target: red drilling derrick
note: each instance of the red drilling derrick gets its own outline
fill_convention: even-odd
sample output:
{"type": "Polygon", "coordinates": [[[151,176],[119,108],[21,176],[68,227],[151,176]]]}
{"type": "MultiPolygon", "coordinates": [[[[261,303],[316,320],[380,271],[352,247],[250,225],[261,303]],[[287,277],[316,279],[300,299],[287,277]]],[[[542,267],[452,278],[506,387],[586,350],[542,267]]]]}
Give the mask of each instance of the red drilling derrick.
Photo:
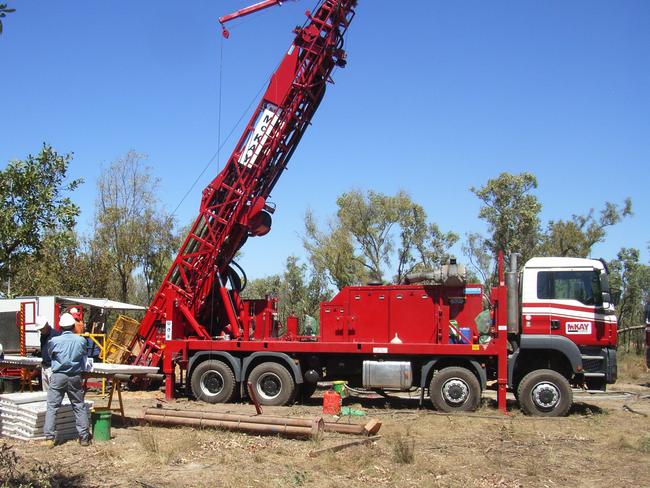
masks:
{"type": "MultiPolygon", "coordinates": [[[[267,199],[293,154],[323,97],[327,83],[335,66],[345,67],[344,36],[354,15],[355,0],[321,0],[313,14],[307,11],[307,22],[294,30],[296,37],[272,77],[267,89],[223,170],[204,190],[199,213],[140,325],[139,332],[130,346],[135,355],[134,363],[144,365],[160,365],[166,339],[198,338],[208,340],[225,331],[234,339],[248,335],[247,310],[239,296],[240,280],[232,265],[234,256],[250,236],[264,236],[270,229],[274,206],[267,204],[267,199]]],[[[223,22],[280,3],[271,0],[219,19],[223,22]]]]}

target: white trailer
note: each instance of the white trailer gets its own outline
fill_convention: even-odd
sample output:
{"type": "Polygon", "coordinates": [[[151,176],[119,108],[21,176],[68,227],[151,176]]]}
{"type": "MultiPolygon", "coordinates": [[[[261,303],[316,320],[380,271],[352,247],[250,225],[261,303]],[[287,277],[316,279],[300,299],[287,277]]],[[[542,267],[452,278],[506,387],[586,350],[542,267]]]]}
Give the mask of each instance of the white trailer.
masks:
{"type": "Polygon", "coordinates": [[[23,305],[24,314],[26,347],[28,351],[38,350],[40,346],[40,338],[35,326],[35,318],[39,315],[44,317],[53,325],[58,323],[59,316],[67,310],[75,306],[85,312],[84,316],[100,317],[99,323],[103,328],[95,332],[106,332],[104,323],[107,312],[111,310],[132,311],[144,311],[146,307],[100,298],[95,298],[60,296],[27,296],[9,299],[0,299],[0,342],[3,346],[5,353],[18,353],[20,348],[20,336],[18,327],[19,321],[18,315],[23,305]]]}

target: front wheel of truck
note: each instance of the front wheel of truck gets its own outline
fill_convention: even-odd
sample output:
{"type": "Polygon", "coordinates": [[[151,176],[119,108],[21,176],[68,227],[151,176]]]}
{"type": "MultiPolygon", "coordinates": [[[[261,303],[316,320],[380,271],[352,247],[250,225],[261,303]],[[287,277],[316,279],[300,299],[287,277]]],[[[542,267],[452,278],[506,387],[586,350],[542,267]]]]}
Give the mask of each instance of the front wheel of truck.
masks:
{"type": "Polygon", "coordinates": [[[540,369],[528,373],[520,382],[517,389],[517,398],[523,412],[527,415],[536,416],[557,417],[566,416],[573,402],[573,395],[570,384],[566,378],[556,371],[545,369],[540,369]]]}

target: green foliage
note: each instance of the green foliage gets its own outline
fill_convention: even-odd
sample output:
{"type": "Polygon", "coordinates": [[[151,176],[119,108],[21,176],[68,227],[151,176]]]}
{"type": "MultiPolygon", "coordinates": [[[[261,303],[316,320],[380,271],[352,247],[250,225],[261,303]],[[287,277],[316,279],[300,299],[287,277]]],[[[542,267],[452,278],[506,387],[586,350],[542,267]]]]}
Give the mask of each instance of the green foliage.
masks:
{"type": "MultiPolygon", "coordinates": [[[[650,300],[650,266],[639,263],[640,255],[639,250],[631,248],[623,248],[617,253],[617,258],[609,263],[610,277],[610,284],[613,289],[620,289],[622,293],[620,301],[617,307],[617,312],[619,328],[631,327],[643,324],[644,316],[644,307],[650,300]]],[[[626,343],[621,345],[629,350],[631,342],[638,353],[642,352],[643,346],[643,330],[639,330],[636,334],[629,334],[626,343]]]]}
{"type": "Polygon", "coordinates": [[[395,270],[395,280],[400,282],[406,274],[419,269],[429,269],[447,259],[447,250],[457,241],[458,236],[452,232],[444,233],[434,224],[427,222],[426,212],[404,192],[391,196],[371,191],[364,194],[358,189],[343,194],[337,199],[338,211],[327,232],[319,230],[312,213],[308,211],[305,218],[306,235],[303,241],[314,269],[324,274],[337,288],[366,281],[383,282],[386,268],[395,270]]]}
{"type": "Polygon", "coordinates": [[[46,235],[74,229],[79,210],[66,194],[76,189],[82,180],[73,180],[66,184],[67,170],[73,155],[60,155],[50,146],[45,143],[37,156],[29,155],[25,160],[11,161],[0,174],[0,280],[10,279],[12,272],[31,256],[36,255],[41,251],[46,235]]]}
{"type": "Polygon", "coordinates": [[[7,4],[0,4],[0,34],[2,34],[3,30],[3,23],[1,19],[6,17],[6,14],[15,12],[15,9],[9,8],[8,8],[7,4]]]}
{"type": "Polygon", "coordinates": [[[539,228],[540,224],[539,215],[542,207],[536,196],[529,193],[537,187],[537,179],[533,174],[525,172],[518,175],[503,172],[496,179],[491,179],[482,187],[469,189],[484,203],[479,213],[479,217],[488,223],[490,236],[485,240],[485,244],[495,257],[499,250],[503,250],[507,263],[511,253],[515,252],[520,254],[522,263],[532,257],[539,238],[539,228]]]}
{"type": "Polygon", "coordinates": [[[284,273],[280,275],[273,275],[251,281],[241,295],[245,298],[263,298],[267,296],[279,298],[279,308],[278,313],[280,322],[285,323],[288,316],[293,315],[299,318],[304,328],[306,315],[318,319],[319,315],[320,303],[329,299],[330,294],[324,276],[316,272],[310,273],[307,265],[300,263],[296,256],[288,256],[284,273]]]}
{"type": "Polygon", "coordinates": [[[99,177],[96,210],[95,245],[106,250],[119,284],[119,296],[122,301],[128,301],[131,294],[142,295],[133,291],[133,282],[135,271],[142,270],[148,300],[152,298],[155,286],[161,281],[171,261],[171,254],[177,245],[173,231],[173,218],[158,206],[157,190],[158,180],[152,176],[151,169],[143,164],[146,156],[130,150],[127,154],[113,162],[99,177]]]}
{"type": "Polygon", "coordinates": [[[282,277],[278,274],[252,280],[248,283],[242,294],[242,298],[255,299],[259,299],[267,297],[278,297],[280,293],[280,289],[282,285],[282,277]]]}
{"type": "Polygon", "coordinates": [[[99,253],[80,240],[74,231],[62,231],[49,234],[45,236],[42,248],[38,255],[30,256],[16,268],[12,285],[15,292],[20,295],[68,295],[91,296],[109,296],[108,284],[110,273],[110,263],[104,253],[99,253]]]}
{"type": "Polygon", "coordinates": [[[607,201],[598,218],[594,217],[594,212],[592,208],[586,215],[573,215],[570,220],[564,220],[550,221],[547,226],[547,230],[542,237],[538,251],[539,255],[549,256],[588,257],[594,244],[605,241],[606,234],[606,228],[619,223],[623,218],[632,215],[632,203],[628,197],[620,207],[613,203],[607,201]]]}
{"type": "Polygon", "coordinates": [[[172,231],[174,227],[174,219],[171,215],[150,208],[146,210],[142,220],[140,234],[140,263],[147,294],[146,301],[150,303],[157,288],[163,280],[173,261],[172,253],[179,248],[176,237],[172,231]]]}
{"type": "Polygon", "coordinates": [[[476,277],[487,289],[492,283],[492,266],[494,260],[492,252],[488,243],[484,237],[477,233],[470,233],[466,235],[466,239],[462,246],[462,250],[468,261],[468,281],[474,281],[469,274],[476,273],[476,277]]]}
{"type": "Polygon", "coordinates": [[[338,222],[330,222],[328,232],[320,230],[312,212],[308,210],[305,216],[305,231],[306,235],[303,239],[303,244],[308,253],[313,269],[321,273],[326,273],[331,283],[339,290],[348,285],[366,281],[366,272],[356,256],[352,234],[338,222]]]}
{"type": "Polygon", "coordinates": [[[506,264],[509,264],[509,255],[514,252],[522,255],[518,261],[522,264],[534,256],[555,256],[588,257],[593,246],[605,240],[607,228],[617,224],[624,218],[632,214],[632,202],[628,197],[621,206],[607,201],[597,217],[592,209],[585,215],[573,214],[569,220],[557,220],[548,222],[545,232],[541,232],[539,215],[542,207],[536,196],[530,193],[537,188],[537,179],[533,174],[525,172],[517,175],[502,172],[496,179],[491,179],[480,189],[472,187],[471,191],[483,202],[479,215],[488,225],[490,236],[486,238],[476,234],[469,234],[463,247],[464,253],[485,283],[495,279],[493,275],[488,280],[489,270],[499,250],[503,250],[506,264]]]}
{"type": "Polygon", "coordinates": [[[294,256],[289,256],[287,260],[285,270],[280,288],[279,299],[280,299],[279,312],[280,318],[283,323],[290,314],[299,317],[304,325],[304,319],[306,315],[313,317],[319,317],[320,302],[329,299],[329,294],[323,274],[315,273],[309,278],[307,265],[299,263],[298,259],[294,256]]]}

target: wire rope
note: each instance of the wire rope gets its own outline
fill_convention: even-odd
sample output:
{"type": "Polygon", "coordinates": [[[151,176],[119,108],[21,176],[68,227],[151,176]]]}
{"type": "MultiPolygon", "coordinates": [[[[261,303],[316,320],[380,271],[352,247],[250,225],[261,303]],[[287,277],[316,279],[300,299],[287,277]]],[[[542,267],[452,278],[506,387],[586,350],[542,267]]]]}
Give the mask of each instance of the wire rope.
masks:
{"type": "MultiPolygon", "coordinates": [[[[257,92],[221,144],[221,123],[222,101],[222,87],[223,65],[223,44],[224,40],[222,36],[220,47],[219,73],[218,128],[218,145],[217,150],[210,159],[188,189],[170,215],[175,215],[178,210],[203,176],[212,163],[217,159],[218,168],[220,168],[220,152],[238,127],[251,108],[271,79],[271,75],[267,76],[257,92]]],[[[253,17],[240,22],[240,26],[250,21],[257,16],[255,15],[251,16],[253,17]]],[[[279,65],[278,63],[272,73],[274,73],[279,65]]],[[[321,0],[317,0],[317,6],[321,0]]],[[[307,22],[306,20],[303,27],[307,22]]]]}
{"type": "Polygon", "coordinates": [[[221,144],[189,188],[171,214],[174,215],[195,187],[207,170],[218,156],[220,152],[243,120],[250,110],[252,106],[259,97],[261,93],[268,83],[271,77],[265,79],[259,90],[251,100],[250,102],[221,144]]]}

